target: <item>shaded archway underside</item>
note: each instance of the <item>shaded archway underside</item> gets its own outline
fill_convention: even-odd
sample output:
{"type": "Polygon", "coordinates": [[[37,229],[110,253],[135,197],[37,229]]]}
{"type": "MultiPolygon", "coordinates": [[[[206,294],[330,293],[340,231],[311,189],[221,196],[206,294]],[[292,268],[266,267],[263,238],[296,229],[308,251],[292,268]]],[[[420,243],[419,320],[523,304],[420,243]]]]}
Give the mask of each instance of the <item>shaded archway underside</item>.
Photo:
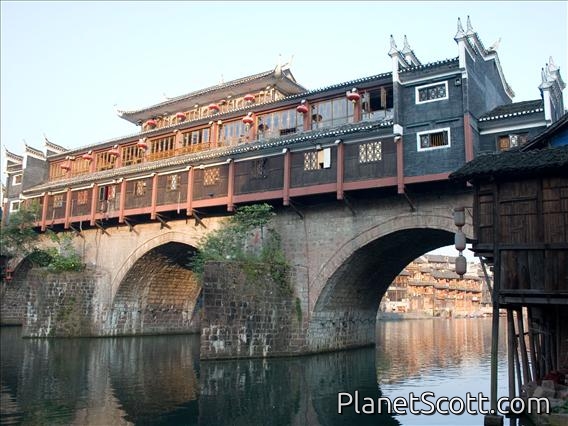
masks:
{"type": "Polygon", "coordinates": [[[189,266],[190,259],[196,250],[192,246],[175,242],[170,242],[152,249],[138,259],[125,275],[120,284],[112,303],[110,311],[102,331],[106,335],[127,335],[195,332],[199,331],[199,322],[195,313],[197,302],[201,289],[196,276],[189,266]]]}
{"type": "Polygon", "coordinates": [[[375,240],[356,250],[329,278],[317,302],[309,322],[308,337],[308,344],[313,351],[329,350],[373,344],[375,340],[375,320],[380,300],[394,279],[407,264],[424,253],[453,243],[454,233],[439,229],[416,228],[396,231],[375,240]]]}

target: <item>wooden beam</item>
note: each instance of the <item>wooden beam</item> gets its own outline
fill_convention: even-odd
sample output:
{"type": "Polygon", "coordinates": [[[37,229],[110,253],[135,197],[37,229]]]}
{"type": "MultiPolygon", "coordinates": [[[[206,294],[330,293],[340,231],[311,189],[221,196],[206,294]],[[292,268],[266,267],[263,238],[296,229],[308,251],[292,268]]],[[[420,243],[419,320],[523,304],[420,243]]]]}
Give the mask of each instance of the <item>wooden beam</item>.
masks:
{"type": "Polygon", "coordinates": [[[110,236],[110,235],[106,230],[102,224],[99,220],[96,220],[95,222],[95,226],[102,231],[102,233],[107,235],[110,236]]]}
{"type": "Polygon", "coordinates": [[[47,191],[43,197],[42,214],[41,226],[41,230],[44,231],[48,228],[46,228],[47,222],[47,213],[49,197],[47,191]]]}
{"type": "Polygon", "coordinates": [[[289,204],[288,204],[301,219],[304,220],[304,214],[302,213],[291,199],[289,199],[289,204]]]}
{"type": "Polygon", "coordinates": [[[126,192],[127,188],[126,180],[123,179],[121,183],[120,191],[119,206],[119,212],[118,221],[119,223],[123,223],[125,219],[124,211],[125,209],[126,192]]]}
{"type": "Polygon", "coordinates": [[[70,224],[71,210],[72,193],[70,188],[68,188],[66,194],[65,216],[64,229],[68,229],[70,224]]]}
{"type": "Polygon", "coordinates": [[[96,224],[96,211],[98,196],[98,185],[95,183],[92,189],[91,210],[90,226],[95,226],[96,224]]]}
{"type": "Polygon", "coordinates": [[[235,170],[235,166],[234,161],[230,161],[228,169],[227,200],[227,211],[233,212],[235,207],[233,202],[234,190],[235,170]]]}
{"type": "Polygon", "coordinates": [[[283,178],[283,205],[286,206],[290,204],[290,192],[291,170],[291,153],[288,148],[284,155],[283,178]]]}
{"type": "Polygon", "coordinates": [[[156,208],[157,204],[158,186],[158,176],[159,175],[155,174],[152,178],[152,184],[151,205],[151,212],[150,216],[152,220],[156,219],[156,208]]]}
{"type": "Polygon", "coordinates": [[[201,213],[199,213],[195,210],[192,211],[192,215],[195,219],[195,226],[200,225],[207,229],[207,227],[203,221],[202,220],[200,216],[201,213]]]}
{"type": "Polygon", "coordinates": [[[345,157],[345,148],[343,142],[339,141],[336,146],[337,146],[337,170],[336,182],[337,186],[336,195],[338,200],[342,200],[344,197],[344,171],[345,163],[344,165],[345,157]]]}
{"type": "Polygon", "coordinates": [[[193,210],[192,209],[193,188],[194,176],[194,171],[193,167],[189,169],[188,173],[188,177],[186,207],[186,214],[188,217],[192,215],[193,210]]]}
{"type": "Polygon", "coordinates": [[[160,229],[162,229],[165,227],[169,229],[171,229],[171,226],[167,224],[167,219],[169,219],[162,215],[157,213],[155,218],[159,220],[161,224],[160,229]]]}
{"type": "Polygon", "coordinates": [[[135,224],[133,220],[128,218],[129,217],[123,217],[123,222],[127,224],[129,228],[129,232],[133,232],[135,224]]]}

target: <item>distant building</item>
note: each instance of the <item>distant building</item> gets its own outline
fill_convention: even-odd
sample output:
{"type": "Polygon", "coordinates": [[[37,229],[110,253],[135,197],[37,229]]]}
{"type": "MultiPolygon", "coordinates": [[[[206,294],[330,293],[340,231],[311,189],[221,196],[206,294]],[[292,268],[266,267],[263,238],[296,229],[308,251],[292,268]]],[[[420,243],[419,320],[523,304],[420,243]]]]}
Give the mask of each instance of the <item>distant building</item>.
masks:
{"type": "Polygon", "coordinates": [[[481,308],[486,307],[490,302],[484,282],[483,273],[479,263],[469,263],[468,268],[468,273],[461,278],[455,272],[455,257],[449,256],[431,255],[427,254],[418,258],[409,264],[395,279],[385,294],[381,302],[380,310],[385,312],[411,313],[432,316],[464,316],[474,314],[481,314],[481,308]]]}

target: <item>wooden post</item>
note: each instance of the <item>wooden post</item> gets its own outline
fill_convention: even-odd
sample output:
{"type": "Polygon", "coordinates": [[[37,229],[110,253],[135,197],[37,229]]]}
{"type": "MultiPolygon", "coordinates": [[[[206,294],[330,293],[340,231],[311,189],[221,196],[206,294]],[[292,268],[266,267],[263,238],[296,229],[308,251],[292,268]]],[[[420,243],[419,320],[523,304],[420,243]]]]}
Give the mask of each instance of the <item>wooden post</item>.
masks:
{"type": "Polygon", "coordinates": [[[511,309],[507,309],[508,336],[508,370],[509,398],[511,399],[515,397],[515,374],[514,367],[516,347],[515,342],[515,331],[513,313],[511,309]]]}
{"type": "Polygon", "coordinates": [[[235,168],[234,160],[229,163],[228,172],[228,188],[227,197],[228,201],[227,206],[227,211],[231,212],[234,211],[234,206],[233,202],[234,190],[235,168]]]}
{"type": "Polygon", "coordinates": [[[126,184],[126,180],[123,179],[121,183],[120,195],[119,204],[119,223],[124,223],[124,217],[125,203],[127,186],[126,184]]]}
{"type": "Polygon", "coordinates": [[[96,215],[96,210],[98,198],[98,185],[94,184],[92,191],[91,210],[91,214],[90,225],[93,226],[95,225],[96,215]]]}
{"type": "Polygon", "coordinates": [[[49,197],[48,193],[46,192],[43,197],[44,198],[42,208],[41,230],[42,231],[46,231],[47,213],[49,197]]]}
{"type": "Polygon", "coordinates": [[[529,331],[529,344],[531,360],[532,376],[535,381],[540,380],[540,375],[538,369],[536,354],[536,348],[534,336],[534,331],[535,329],[533,321],[532,312],[532,308],[527,306],[528,333],[529,331]]]}
{"type": "Polygon", "coordinates": [[[194,172],[193,167],[191,167],[188,172],[188,176],[186,206],[186,213],[187,217],[192,216],[192,193],[194,178],[194,172]]]}
{"type": "Polygon", "coordinates": [[[526,346],[524,329],[523,318],[522,307],[517,310],[517,319],[519,334],[519,345],[521,353],[521,361],[523,372],[523,376],[525,385],[531,381],[531,377],[529,371],[527,350],[526,346]]]}
{"type": "Polygon", "coordinates": [[[69,228],[71,212],[71,205],[72,195],[71,190],[72,189],[68,188],[66,193],[66,197],[65,214],[64,229],[68,229],[69,228]]]}
{"type": "Polygon", "coordinates": [[[291,169],[291,153],[288,148],[284,156],[284,167],[283,174],[284,172],[283,185],[283,205],[287,207],[290,203],[290,191],[291,169]]]}
{"type": "Polygon", "coordinates": [[[404,193],[404,170],[403,147],[403,136],[394,136],[394,142],[396,146],[396,157],[397,165],[396,169],[397,185],[397,189],[399,194],[404,193]]]}
{"type": "Polygon", "coordinates": [[[152,178],[152,184],[151,205],[151,219],[154,220],[156,219],[157,196],[158,194],[158,175],[154,174],[152,178]]]}
{"type": "Polygon", "coordinates": [[[336,189],[337,195],[337,200],[342,200],[344,197],[344,184],[345,150],[344,144],[340,141],[337,145],[337,174],[336,179],[337,191],[336,189]]]}

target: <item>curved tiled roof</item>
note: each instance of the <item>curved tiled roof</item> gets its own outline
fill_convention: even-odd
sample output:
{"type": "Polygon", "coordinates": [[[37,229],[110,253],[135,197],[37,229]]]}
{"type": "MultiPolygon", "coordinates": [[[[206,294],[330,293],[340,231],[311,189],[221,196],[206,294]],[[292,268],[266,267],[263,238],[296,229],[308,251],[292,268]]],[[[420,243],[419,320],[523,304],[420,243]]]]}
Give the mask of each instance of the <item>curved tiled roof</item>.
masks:
{"type": "Polygon", "coordinates": [[[481,116],[479,119],[480,122],[502,119],[517,116],[529,114],[542,112],[544,111],[542,98],[537,100],[523,101],[504,105],[497,107],[481,116]]]}
{"type": "Polygon", "coordinates": [[[62,180],[48,182],[29,189],[25,192],[29,194],[68,187],[81,184],[99,181],[103,179],[112,179],[127,176],[135,176],[142,173],[158,170],[166,170],[170,167],[182,166],[210,160],[272,148],[292,145],[328,137],[337,137],[393,126],[392,120],[385,121],[363,122],[345,125],[335,128],[313,130],[290,137],[279,137],[257,142],[218,148],[200,152],[176,156],[156,161],[122,167],[115,169],[86,174],[62,180]]]}
{"type": "Polygon", "coordinates": [[[407,72],[418,70],[422,70],[436,68],[444,65],[453,64],[459,65],[459,58],[455,57],[428,63],[419,65],[413,66],[399,70],[400,74],[407,72]]]}
{"type": "Polygon", "coordinates": [[[484,154],[467,163],[449,176],[450,179],[461,180],[472,180],[478,178],[488,178],[494,176],[512,176],[533,175],[539,173],[550,171],[564,173],[568,176],[568,145],[562,147],[528,151],[524,152],[518,151],[506,151],[495,154],[484,154]]]}

